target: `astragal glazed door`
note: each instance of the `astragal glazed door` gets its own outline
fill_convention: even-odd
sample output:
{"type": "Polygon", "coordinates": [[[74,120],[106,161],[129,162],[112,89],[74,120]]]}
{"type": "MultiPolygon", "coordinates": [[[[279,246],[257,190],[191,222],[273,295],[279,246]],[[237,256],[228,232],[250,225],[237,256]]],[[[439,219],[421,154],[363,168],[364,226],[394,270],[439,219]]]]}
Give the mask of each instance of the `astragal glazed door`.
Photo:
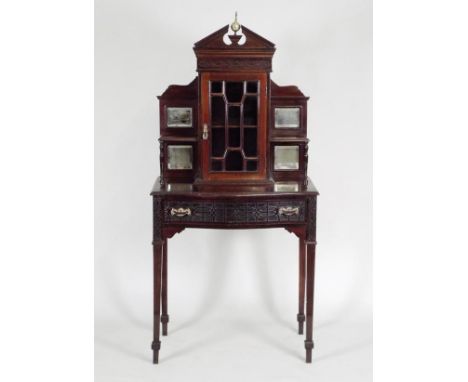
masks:
{"type": "Polygon", "coordinates": [[[201,73],[201,111],[200,116],[201,138],[202,177],[207,180],[250,180],[266,178],[267,104],[267,73],[201,73]]]}

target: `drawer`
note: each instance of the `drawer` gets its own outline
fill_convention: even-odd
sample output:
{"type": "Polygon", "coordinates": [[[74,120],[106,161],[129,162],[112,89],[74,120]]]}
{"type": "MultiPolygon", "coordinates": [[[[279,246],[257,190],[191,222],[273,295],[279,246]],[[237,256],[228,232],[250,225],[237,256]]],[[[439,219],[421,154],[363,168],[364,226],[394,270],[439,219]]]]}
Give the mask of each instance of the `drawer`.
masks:
{"type": "Polygon", "coordinates": [[[234,202],[215,201],[190,202],[178,201],[168,201],[164,202],[164,220],[167,222],[174,222],[215,223],[231,223],[235,224],[244,223],[264,223],[305,222],[305,214],[306,200],[283,200],[281,201],[242,202],[232,203],[234,202]]]}

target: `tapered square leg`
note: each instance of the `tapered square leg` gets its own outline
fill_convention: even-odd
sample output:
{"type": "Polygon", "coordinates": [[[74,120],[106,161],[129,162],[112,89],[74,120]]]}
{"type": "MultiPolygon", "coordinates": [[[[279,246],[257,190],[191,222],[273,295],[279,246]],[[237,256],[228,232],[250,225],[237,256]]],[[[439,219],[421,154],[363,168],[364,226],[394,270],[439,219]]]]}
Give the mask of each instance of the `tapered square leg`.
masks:
{"type": "Polygon", "coordinates": [[[315,266],[315,242],[307,242],[306,249],[306,338],[304,342],[306,351],[306,363],[311,363],[312,359],[313,339],[313,317],[314,295],[314,288],[315,266]]]}
{"type": "Polygon", "coordinates": [[[162,313],[161,317],[162,327],[162,335],[165,336],[167,335],[169,318],[168,311],[167,295],[168,273],[168,262],[167,258],[168,248],[168,241],[166,238],[163,242],[162,265],[162,293],[161,291],[162,298],[162,313]]]}
{"type": "Polygon", "coordinates": [[[162,257],[163,241],[157,241],[153,243],[153,278],[154,282],[153,289],[154,296],[153,305],[153,340],[152,344],[153,356],[153,363],[157,364],[159,360],[160,340],[160,322],[161,292],[162,274],[161,270],[162,266],[162,257]]]}
{"type": "Polygon", "coordinates": [[[298,312],[297,316],[298,326],[298,334],[303,334],[303,328],[305,319],[304,310],[305,289],[306,269],[306,245],[304,239],[299,239],[299,297],[298,312]]]}

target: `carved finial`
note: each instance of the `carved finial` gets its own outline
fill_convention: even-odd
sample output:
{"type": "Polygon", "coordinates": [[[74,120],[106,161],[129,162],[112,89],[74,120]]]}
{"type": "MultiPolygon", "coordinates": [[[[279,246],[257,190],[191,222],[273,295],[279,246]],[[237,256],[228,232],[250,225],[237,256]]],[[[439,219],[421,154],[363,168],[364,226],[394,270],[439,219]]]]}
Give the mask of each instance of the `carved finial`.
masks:
{"type": "Polygon", "coordinates": [[[235,13],[235,19],[233,23],[230,26],[235,35],[237,35],[237,32],[240,30],[241,26],[239,22],[238,24],[237,17],[237,10],[235,13]]]}

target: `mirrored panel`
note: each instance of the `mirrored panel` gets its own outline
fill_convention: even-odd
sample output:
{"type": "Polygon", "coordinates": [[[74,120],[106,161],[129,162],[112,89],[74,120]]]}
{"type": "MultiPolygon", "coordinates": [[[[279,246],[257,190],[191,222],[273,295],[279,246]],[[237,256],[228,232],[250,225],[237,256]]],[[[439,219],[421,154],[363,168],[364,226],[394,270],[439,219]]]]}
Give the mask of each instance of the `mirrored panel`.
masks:
{"type": "Polygon", "coordinates": [[[192,108],[180,107],[167,107],[167,127],[171,128],[182,127],[192,127],[192,108]]]}
{"type": "Polygon", "coordinates": [[[291,108],[275,108],[275,128],[300,128],[300,107],[293,107],[291,108]]]}
{"type": "Polygon", "coordinates": [[[299,170],[299,146],[275,146],[274,151],[274,170],[299,170]]]}
{"type": "Polygon", "coordinates": [[[193,187],[191,183],[168,183],[166,186],[166,190],[170,192],[189,192],[193,190],[193,187]]]}
{"type": "Polygon", "coordinates": [[[274,187],[274,191],[277,192],[298,192],[299,190],[299,184],[296,182],[275,182],[274,187]]]}
{"type": "Polygon", "coordinates": [[[167,165],[169,170],[188,170],[193,168],[193,147],[190,145],[167,145],[168,156],[168,160],[167,165]]]}

